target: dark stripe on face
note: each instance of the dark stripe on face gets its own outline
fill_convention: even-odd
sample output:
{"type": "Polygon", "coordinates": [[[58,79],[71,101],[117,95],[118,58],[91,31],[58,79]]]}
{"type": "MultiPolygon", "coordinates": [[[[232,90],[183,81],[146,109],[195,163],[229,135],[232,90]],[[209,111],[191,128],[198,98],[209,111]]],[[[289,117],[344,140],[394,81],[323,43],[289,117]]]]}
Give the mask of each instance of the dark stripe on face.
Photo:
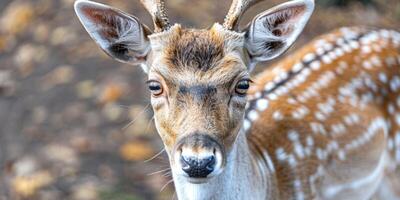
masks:
{"type": "Polygon", "coordinates": [[[217,92],[217,88],[213,86],[203,85],[197,85],[193,86],[189,86],[191,87],[184,86],[180,86],[179,89],[178,93],[182,95],[189,96],[193,97],[194,100],[200,102],[201,102],[212,99],[211,97],[215,95],[217,92]]]}

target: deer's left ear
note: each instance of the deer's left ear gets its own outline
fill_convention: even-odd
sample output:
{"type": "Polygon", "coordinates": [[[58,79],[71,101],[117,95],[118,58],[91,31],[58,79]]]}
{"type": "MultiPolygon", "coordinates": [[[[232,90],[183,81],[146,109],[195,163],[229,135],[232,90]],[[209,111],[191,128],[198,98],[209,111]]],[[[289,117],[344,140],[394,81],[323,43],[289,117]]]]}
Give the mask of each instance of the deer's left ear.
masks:
{"type": "Polygon", "coordinates": [[[282,54],[292,45],[304,28],[313,12],[314,8],[314,0],[296,0],[294,1],[288,2],[275,7],[260,14],[254,18],[247,28],[246,33],[246,42],[245,46],[250,56],[253,63],[257,62],[270,60],[282,54]]]}
{"type": "MultiPolygon", "coordinates": [[[[150,44],[147,36],[152,32],[135,17],[127,14],[117,9],[99,3],[83,0],[79,0],[75,2],[75,10],[78,17],[89,34],[101,48],[104,51],[113,58],[121,62],[132,64],[143,64],[150,50],[150,44]]],[[[147,72],[147,68],[142,65],[143,69],[147,72]]]]}

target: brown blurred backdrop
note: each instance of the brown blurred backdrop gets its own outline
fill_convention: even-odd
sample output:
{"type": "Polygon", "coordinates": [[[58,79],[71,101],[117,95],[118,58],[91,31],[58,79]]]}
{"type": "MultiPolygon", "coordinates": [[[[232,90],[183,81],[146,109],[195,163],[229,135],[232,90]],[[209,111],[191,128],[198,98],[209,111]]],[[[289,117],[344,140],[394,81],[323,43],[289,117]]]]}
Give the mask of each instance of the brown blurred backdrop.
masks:
{"type": "MultiPolygon", "coordinates": [[[[173,183],[166,185],[171,179],[168,169],[168,163],[165,152],[150,161],[144,162],[162,150],[162,145],[155,130],[152,120],[152,111],[148,104],[148,94],[144,84],[146,77],[139,67],[124,65],[111,60],[93,42],[78,21],[73,11],[74,0],[0,0],[0,200],[28,199],[53,200],[63,199],[90,200],[94,199],[113,200],[172,199],[174,194],[173,183]]],[[[292,49],[296,49],[317,35],[341,26],[365,25],[400,29],[400,0],[316,0],[317,9],[304,33],[292,49]]],[[[187,27],[207,28],[215,22],[222,22],[230,4],[229,0],[168,0],[167,6],[171,21],[181,23],[187,27]]],[[[151,24],[149,16],[137,0],[99,0],[137,16],[146,24],[151,24]]],[[[244,16],[243,25],[258,13],[284,0],[268,0],[251,9],[244,16]]]]}

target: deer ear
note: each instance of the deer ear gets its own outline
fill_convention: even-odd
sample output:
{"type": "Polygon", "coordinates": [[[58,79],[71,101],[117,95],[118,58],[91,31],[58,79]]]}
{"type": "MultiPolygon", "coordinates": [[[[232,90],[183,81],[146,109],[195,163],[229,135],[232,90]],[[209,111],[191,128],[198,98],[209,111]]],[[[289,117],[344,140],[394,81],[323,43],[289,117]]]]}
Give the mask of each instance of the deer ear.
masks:
{"type": "Polygon", "coordinates": [[[75,2],[75,12],[88,33],[95,41],[108,55],[117,60],[125,63],[134,64],[139,64],[144,63],[146,57],[150,50],[150,44],[147,35],[151,33],[148,28],[140,23],[136,17],[127,14],[117,9],[101,4],[83,0],[79,0],[75,2]]]}
{"type": "Polygon", "coordinates": [[[292,45],[304,28],[314,9],[314,0],[297,0],[288,2],[275,7],[260,14],[254,18],[247,28],[246,33],[246,42],[245,46],[251,58],[252,62],[257,62],[270,60],[282,54],[292,45]]]}

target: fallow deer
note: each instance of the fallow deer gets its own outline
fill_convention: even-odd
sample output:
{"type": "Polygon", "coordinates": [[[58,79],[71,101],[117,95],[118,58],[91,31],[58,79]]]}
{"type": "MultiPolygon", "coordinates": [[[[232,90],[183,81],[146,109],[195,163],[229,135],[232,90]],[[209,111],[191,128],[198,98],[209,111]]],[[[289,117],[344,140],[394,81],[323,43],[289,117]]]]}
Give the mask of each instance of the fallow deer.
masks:
{"type": "Polygon", "coordinates": [[[198,200],[221,199],[235,200],[252,199],[330,199],[351,200],[376,198],[387,199],[400,199],[400,34],[396,31],[357,27],[343,28],[318,38],[281,62],[269,67],[252,81],[249,75],[256,63],[273,59],[285,52],[297,38],[312,14],[314,7],[314,0],[297,0],[288,2],[261,13],[244,30],[239,30],[238,23],[242,15],[248,8],[261,0],[234,0],[222,26],[216,22],[210,29],[187,29],[178,24],[171,25],[165,11],[163,0],[140,0],[153,17],[155,32],[140,23],[138,19],[119,10],[94,2],[79,0],[74,7],[80,20],[90,35],[105,52],[116,60],[131,64],[139,64],[147,74],[152,106],[155,114],[155,123],[168,155],[178,198],[198,200]]]}

